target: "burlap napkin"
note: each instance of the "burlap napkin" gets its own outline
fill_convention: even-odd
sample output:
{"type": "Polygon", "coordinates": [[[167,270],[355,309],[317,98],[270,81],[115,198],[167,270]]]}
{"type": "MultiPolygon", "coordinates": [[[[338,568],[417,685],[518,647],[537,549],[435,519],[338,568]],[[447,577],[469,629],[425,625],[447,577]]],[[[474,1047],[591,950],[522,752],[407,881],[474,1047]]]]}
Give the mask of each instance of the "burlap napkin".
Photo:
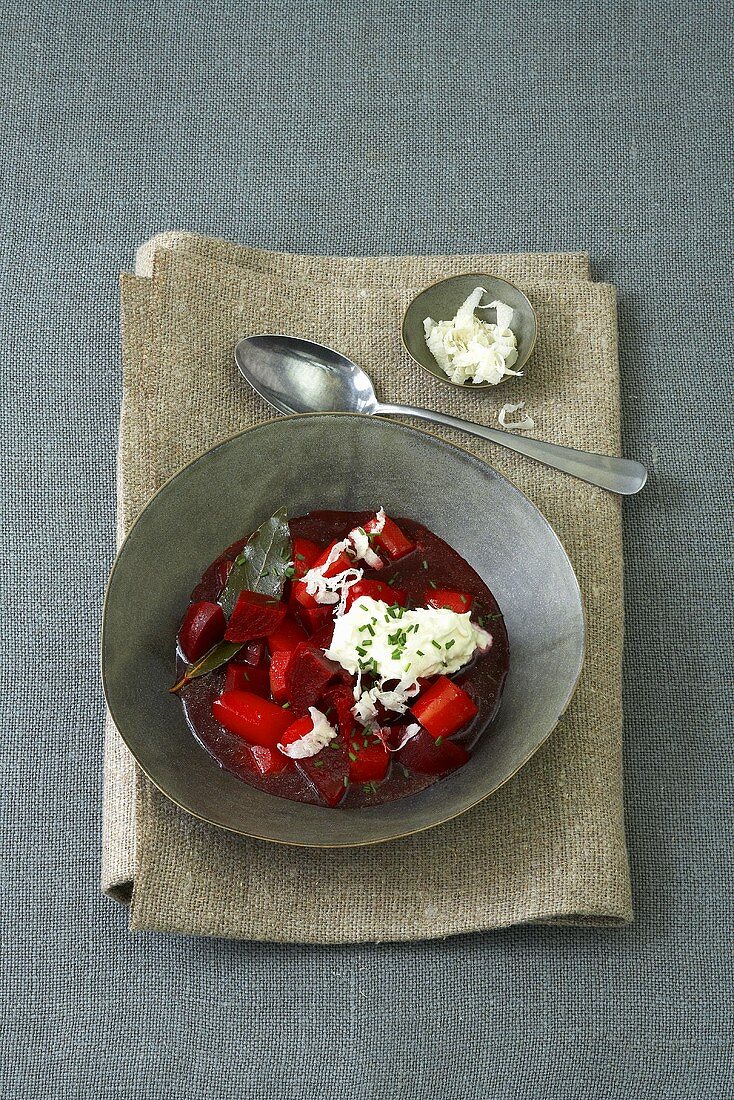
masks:
{"type": "MultiPolygon", "coordinates": [[[[288,848],[235,837],[197,821],[168,802],[135,767],[115,728],[107,723],[102,889],[130,905],[130,927],[274,941],[344,942],[432,937],[530,922],[618,925],[631,920],[630,886],[623,827],[621,772],[621,692],[622,616],[620,506],[617,498],[478,440],[438,430],[500,469],[533,499],[555,527],[574,563],[585,598],[589,636],[585,670],[570,708],[544,749],[495,796],[453,822],[410,838],[364,849],[327,851],[288,848]]],[[[260,331],[285,331],[325,341],[366,366],[384,400],[421,404],[492,424],[503,401],[525,399],[539,437],[593,450],[616,452],[620,443],[615,299],[613,287],[589,282],[588,259],[582,255],[515,255],[347,259],[265,253],[187,234],[162,234],[139,251],[135,275],[122,277],[124,388],[119,457],[119,537],[160,484],[191,458],[233,432],[275,415],[242,384],[232,364],[232,348],[238,337],[260,331]],[[493,271],[520,284],[538,309],[540,337],[524,381],[505,385],[496,393],[471,394],[442,385],[414,367],[399,345],[399,317],[415,289],[446,273],[493,271]]]]}

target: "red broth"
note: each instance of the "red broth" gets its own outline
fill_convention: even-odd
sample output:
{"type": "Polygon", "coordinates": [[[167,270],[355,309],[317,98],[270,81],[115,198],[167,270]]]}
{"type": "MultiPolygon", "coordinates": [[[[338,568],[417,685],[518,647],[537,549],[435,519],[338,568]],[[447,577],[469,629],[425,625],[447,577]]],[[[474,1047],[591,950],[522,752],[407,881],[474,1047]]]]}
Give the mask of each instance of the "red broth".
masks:
{"type": "MultiPolygon", "coordinates": [[[[449,678],[470,694],[479,710],[473,720],[456,735],[436,743],[424,729],[401,750],[391,754],[388,772],[382,782],[351,782],[332,796],[340,808],[371,806],[419,792],[435,782],[465,762],[480,736],[489,737],[487,729],[497,710],[508,669],[509,655],[507,634],[499,606],[488,587],[460,554],[427,528],[411,519],[394,517],[399,527],[416,545],[416,549],[395,562],[387,562],[378,574],[367,568],[364,576],[390,583],[407,593],[409,607],[423,607],[436,589],[452,589],[472,595],[471,619],[492,634],[493,646],[449,678]]],[[[321,779],[314,767],[335,768],[352,748],[362,750],[361,729],[357,745],[341,744],[342,737],[308,760],[278,759],[278,773],[262,775],[258,767],[258,752],[240,738],[228,732],[212,715],[212,702],[224,691],[226,668],[187,683],[179,692],[188,724],[197,739],[221,766],[252,786],[281,797],[312,804],[327,804],[308,775],[321,779]]],[[[348,531],[369,521],[375,513],[319,511],[289,520],[291,536],[308,539],[322,547],[345,537],[348,531]]],[[[246,538],[231,546],[206,570],[190,601],[217,600],[221,587],[222,563],[235,558],[245,543],[246,538]]],[[[268,655],[265,646],[255,676],[267,677],[268,655]]],[[[177,674],[182,676],[187,666],[179,651],[177,655],[177,674]]],[[[410,713],[395,721],[406,723],[415,721],[410,713]]],[[[257,645],[251,659],[258,656],[257,645]]]]}

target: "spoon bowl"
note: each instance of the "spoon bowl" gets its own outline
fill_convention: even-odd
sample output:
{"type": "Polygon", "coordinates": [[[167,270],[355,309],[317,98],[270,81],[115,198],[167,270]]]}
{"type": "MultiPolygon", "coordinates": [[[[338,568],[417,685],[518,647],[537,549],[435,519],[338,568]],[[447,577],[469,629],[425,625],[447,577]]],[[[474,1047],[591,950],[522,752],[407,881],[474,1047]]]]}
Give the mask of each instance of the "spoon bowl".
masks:
{"type": "Polygon", "coordinates": [[[239,370],[256,392],[276,410],[287,415],[317,412],[351,412],[371,414],[377,412],[378,402],[370,379],[359,366],[335,350],[314,342],[289,336],[268,334],[255,336],[240,341],[235,348],[235,359],[239,370]]]}

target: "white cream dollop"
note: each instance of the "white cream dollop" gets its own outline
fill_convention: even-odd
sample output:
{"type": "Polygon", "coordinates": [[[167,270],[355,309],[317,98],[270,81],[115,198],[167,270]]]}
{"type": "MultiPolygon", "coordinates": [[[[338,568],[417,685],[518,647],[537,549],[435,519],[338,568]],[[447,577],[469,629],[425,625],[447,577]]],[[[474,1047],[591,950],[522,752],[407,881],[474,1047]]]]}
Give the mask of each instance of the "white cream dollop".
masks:
{"type": "Polygon", "coordinates": [[[337,731],[329,722],[325,714],[314,707],[309,707],[309,714],[313,728],[297,741],[284,745],[278,744],[278,749],[285,755],[293,759],[303,759],[316,755],[337,736],[337,731]]]}
{"type": "Polygon", "coordinates": [[[477,650],[487,651],[492,643],[492,636],[472,622],[469,613],[457,613],[446,609],[425,607],[409,610],[364,596],[357,599],[346,613],[336,620],[333,637],[326,655],[351,673],[370,672],[380,681],[395,680],[411,686],[419,678],[456,672],[471,660],[477,650]]]}
{"type": "Polygon", "coordinates": [[[426,344],[440,367],[451,381],[456,383],[473,382],[488,382],[495,385],[508,376],[517,376],[521,373],[510,369],[517,360],[517,340],[510,327],[513,311],[508,305],[496,300],[481,307],[479,303],[486,290],[478,286],[461,306],[452,320],[435,322],[430,316],[423,321],[426,344]],[[495,308],[497,312],[497,324],[478,319],[473,313],[477,309],[495,308]]]}

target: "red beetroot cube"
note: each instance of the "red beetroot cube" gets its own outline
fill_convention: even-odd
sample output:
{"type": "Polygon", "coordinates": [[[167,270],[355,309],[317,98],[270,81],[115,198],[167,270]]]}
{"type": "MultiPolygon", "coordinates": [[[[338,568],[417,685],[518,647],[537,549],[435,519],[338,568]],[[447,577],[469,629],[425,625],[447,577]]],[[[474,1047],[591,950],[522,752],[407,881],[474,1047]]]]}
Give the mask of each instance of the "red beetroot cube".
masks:
{"type": "Polygon", "coordinates": [[[276,630],[286,616],[287,608],[285,603],[260,593],[244,590],[238,597],[225,632],[226,640],[234,642],[245,642],[255,639],[262,638],[276,630]]]}
{"type": "Polygon", "coordinates": [[[373,541],[380,549],[384,551],[391,560],[397,560],[415,549],[415,544],[398,526],[391,518],[387,517],[381,532],[376,533],[377,519],[370,520],[365,526],[365,531],[373,536],[373,541]]]}
{"type": "Polygon", "coordinates": [[[470,757],[469,752],[462,746],[451,740],[436,741],[424,730],[422,730],[414,737],[396,754],[399,761],[412,772],[425,775],[445,775],[466,764],[470,757]]]}
{"type": "Polygon", "coordinates": [[[263,777],[277,775],[292,767],[292,762],[276,749],[272,749],[258,745],[249,745],[248,752],[257,772],[263,777]]]}
{"type": "Polygon", "coordinates": [[[432,685],[427,688],[411,705],[410,709],[417,720],[434,738],[448,738],[466,726],[476,715],[478,711],[477,705],[464,689],[444,676],[438,676],[432,685]]]}
{"type": "Polygon", "coordinates": [[[313,566],[321,553],[321,548],[315,543],[307,539],[297,537],[293,539],[293,561],[295,577],[300,578],[313,566]]]}
{"type": "Polygon", "coordinates": [[[286,615],[280,625],[271,633],[267,637],[267,643],[271,654],[281,651],[292,653],[300,642],[306,640],[306,633],[302,626],[290,615],[286,615]]]}
{"type": "Polygon", "coordinates": [[[292,653],[285,650],[281,650],[274,653],[271,659],[269,672],[270,692],[275,702],[282,704],[288,700],[288,693],[286,679],[287,668],[292,658],[292,653]]]}
{"type": "Polygon", "coordinates": [[[270,695],[270,681],[269,670],[264,666],[253,667],[245,663],[231,661],[227,668],[224,691],[228,692],[234,690],[250,692],[267,699],[270,695]]]}
{"type": "Polygon", "coordinates": [[[325,690],[339,672],[339,666],[326,658],[321,650],[316,648],[309,642],[302,642],[294,651],[286,671],[286,686],[288,698],[292,706],[299,712],[307,711],[310,706],[315,706],[321,698],[325,690]]]}
{"type": "Polygon", "coordinates": [[[470,611],[473,601],[473,596],[468,593],[455,590],[438,588],[427,593],[426,604],[430,607],[449,610],[458,614],[462,614],[470,611]]]}
{"type": "Polygon", "coordinates": [[[218,604],[208,601],[197,601],[189,605],[179,631],[178,642],[182,653],[190,665],[197,662],[217,643],[221,640],[225,632],[226,622],[223,610],[218,604]]]}
{"type": "Polygon", "coordinates": [[[357,723],[352,711],[355,701],[352,689],[346,685],[340,684],[327,690],[324,694],[323,699],[329,721],[337,726],[340,734],[345,741],[349,740],[357,729],[357,723]]]}
{"type": "MultiPolygon", "coordinates": [[[[352,567],[353,562],[345,550],[340,552],[333,562],[324,570],[324,577],[334,577],[352,567]]],[[[314,563],[312,568],[320,568],[325,564],[337,544],[336,542],[332,542],[318,557],[314,563]]]]}
{"type": "Polygon", "coordinates": [[[314,756],[297,760],[296,765],[309,781],[326,804],[330,806],[337,806],[346,793],[349,783],[349,759],[342,739],[338,737],[314,756]]]}
{"type": "Polygon", "coordinates": [[[276,749],[281,737],[292,722],[292,715],[273,702],[248,691],[234,690],[226,691],[212,701],[212,714],[217,721],[233,734],[252,744],[258,744],[271,749],[276,749]]]}
{"type": "Polygon", "coordinates": [[[367,580],[363,579],[352,586],[348,591],[346,601],[347,610],[362,596],[370,597],[376,601],[383,602],[389,605],[397,604],[404,607],[407,602],[407,594],[404,590],[393,587],[385,582],[378,580],[367,580]]]}
{"type": "Polygon", "coordinates": [[[350,763],[350,783],[380,782],[386,777],[390,762],[390,754],[383,743],[379,739],[354,737],[348,742],[348,756],[350,763]],[[364,740],[368,742],[365,747],[364,740]]]}

